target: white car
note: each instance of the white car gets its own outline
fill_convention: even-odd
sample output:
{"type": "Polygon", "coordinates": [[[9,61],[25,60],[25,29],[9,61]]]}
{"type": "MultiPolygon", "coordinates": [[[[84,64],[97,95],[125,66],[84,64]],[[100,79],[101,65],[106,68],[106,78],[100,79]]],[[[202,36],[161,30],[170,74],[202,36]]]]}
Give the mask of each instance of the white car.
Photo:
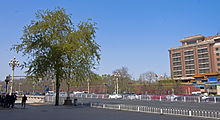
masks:
{"type": "Polygon", "coordinates": [[[178,99],[179,97],[180,99],[180,96],[174,95],[167,95],[167,97],[166,95],[167,99],[173,101],[178,99]]]}
{"type": "Polygon", "coordinates": [[[207,100],[211,97],[207,96],[202,96],[201,99],[203,100],[207,100]]]}
{"type": "Polygon", "coordinates": [[[133,100],[134,99],[139,99],[139,96],[134,94],[135,95],[130,95],[126,98],[133,100]]]}
{"type": "Polygon", "coordinates": [[[112,99],[121,99],[122,97],[122,95],[118,94],[112,94],[114,95],[109,95],[109,98],[112,99]]]}

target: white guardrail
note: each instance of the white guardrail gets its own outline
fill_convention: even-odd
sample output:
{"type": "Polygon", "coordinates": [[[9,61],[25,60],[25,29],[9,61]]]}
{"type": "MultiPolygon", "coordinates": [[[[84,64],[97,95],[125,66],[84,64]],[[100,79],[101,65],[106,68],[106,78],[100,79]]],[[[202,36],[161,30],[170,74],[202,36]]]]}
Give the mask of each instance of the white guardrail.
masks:
{"type": "MultiPolygon", "coordinates": [[[[142,95],[138,95],[135,97],[130,97],[123,95],[122,94],[122,99],[130,100],[134,100],[149,101],[169,101],[173,102],[177,101],[182,102],[188,102],[205,103],[220,103],[220,96],[214,96],[204,99],[202,97],[198,96],[179,96],[175,98],[169,98],[165,96],[152,96],[142,95]]],[[[71,94],[70,97],[71,99],[78,98],[84,98],[107,99],[112,99],[108,97],[110,96],[106,94],[71,94]]],[[[48,102],[54,102],[55,99],[54,96],[45,96],[45,101],[48,102]]],[[[67,96],[60,96],[60,101],[62,101],[61,104],[64,102],[64,98],[67,96]]]]}
{"type": "Polygon", "coordinates": [[[212,111],[193,110],[187,110],[174,108],[160,108],[144,106],[131,105],[117,104],[105,104],[95,103],[91,103],[91,107],[107,109],[121,110],[126,111],[140,112],[149,113],[163,114],[172,115],[186,116],[191,117],[211,118],[214,119],[220,119],[220,112],[212,111]]]}
{"type": "MultiPolygon", "coordinates": [[[[206,102],[211,103],[220,103],[220,96],[211,96],[208,98],[203,99],[201,96],[179,96],[175,98],[169,98],[166,96],[160,95],[162,96],[150,95],[138,95],[135,97],[131,97],[124,95],[122,95],[122,99],[135,100],[140,100],[145,101],[143,100],[150,101],[169,101],[173,102],[174,101],[189,102],[193,102],[202,103],[206,102]]],[[[109,99],[109,96],[106,94],[75,94],[70,96],[70,97],[83,98],[94,98],[109,99]]]]}
{"type": "MultiPolygon", "coordinates": [[[[27,99],[26,103],[44,103],[45,101],[45,96],[40,96],[30,95],[26,95],[27,99]]],[[[23,95],[18,95],[17,98],[16,103],[21,103],[21,102],[23,95]]]]}

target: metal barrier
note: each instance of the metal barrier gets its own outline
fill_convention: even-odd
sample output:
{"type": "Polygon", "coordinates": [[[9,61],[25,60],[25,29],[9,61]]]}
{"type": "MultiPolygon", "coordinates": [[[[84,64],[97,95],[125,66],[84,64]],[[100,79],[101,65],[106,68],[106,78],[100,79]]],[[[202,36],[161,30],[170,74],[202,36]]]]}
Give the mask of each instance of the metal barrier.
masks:
{"type": "Polygon", "coordinates": [[[161,114],[174,115],[187,116],[192,117],[196,117],[209,118],[220,119],[220,112],[216,111],[207,111],[191,110],[176,109],[170,108],[160,108],[144,106],[129,105],[119,104],[105,104],[95,103],[91,103],[90,106],[92,107],[99,108],[110,109],[119,110],[128,111],[139,112],[152,113],[161,114]]]}
{"type": "MultiPolygon", "coordinates": [[[[180,96],[174,99],[171,99],[165,96],[153,96],[143,95],[139,95],[135,97],[131,98],[125,95],[123,95],[122,98],[124,100],[133,100],[150,101],[163,101],[180,102],[188,102],[205,103],[205,102],[212,103],[220,103],[220,97],[218,96],[213,96],[206,99],[201,98],[203,97],[197,96],[180,96]]],[[[70,98],[73,100],[75,98],[85,98],[102,99],[110,99],[108,95],[106,94],[70,94],[70,98]]],[[[55,100],[55,96],[45,96],[45,101],[48,102],[53,102],[53,104],[55,100]]],[[[60,96],[59,101],[61,102],[58,104],[63,104],[66,97],[64,96],[60,96]]]]}
{"type": "MultiPolygon", "coordinates": [[[[27,99],[27,101],[25,102],[30,103],[44,103],[45,101],[45,96],[40,96],[30,95],[26,95],[27,99]]],[[[18,95],[17,98],[16,103],[21,103],[21,98],[22,100],[23,95],[18,95]]]]}
{"type": "MultiPolygon", "coordinates": [[[[132,98],[128,96],[124,95],[122,95],[122,99],[131,100],[153,101],[169,101],[174,102],[178,101],[183,102],[194,102],[201,103],[205,102],[214,103],[220,103],[220,96],[211,96],[208,98],[203,99],[201,96],[179,96],[176,98],[172,98],[174,99],[169,98],[164,95],[159,96],[149,95],[137,95],[136,97],[132,97],[132,98]]],[[[107,94],[73,94],[69,97],[85,98],[95,98],[106,99],[110,99],[107,94]]]]}

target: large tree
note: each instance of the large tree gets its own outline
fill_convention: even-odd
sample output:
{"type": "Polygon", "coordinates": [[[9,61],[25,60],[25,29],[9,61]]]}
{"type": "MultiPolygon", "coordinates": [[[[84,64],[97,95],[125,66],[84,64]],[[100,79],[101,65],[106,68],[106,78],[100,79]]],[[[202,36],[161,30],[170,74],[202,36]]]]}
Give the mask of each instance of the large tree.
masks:
{"type": "Polygon", "coordinates": [[[60,80],[67,80],[68,85],[73,80],[77,81],[77,80],[81,74],[92,69],[97,62],[98,62],[100,58],[99,51],[99,45],[94,41],[95,35],[95,24],[90,22],[90,20],[74,25],[71,20],[71,16],[66,13],[65,9],[57,7],[53,10],[38,11],[36,14],[36,20],[32,20],[30,24],[24,27],[24,32],[21,38],[21,43],[14,46],[17,52],[22,52],[24,56],[28,56],[27,62],[24,62],[24,66],[29,69],[25,72],[29,75],[37,77],[43,77],[49,74],[55,76],[56,82],[56,100],[55,105],[59,105],[59,96],[60,80]]]}

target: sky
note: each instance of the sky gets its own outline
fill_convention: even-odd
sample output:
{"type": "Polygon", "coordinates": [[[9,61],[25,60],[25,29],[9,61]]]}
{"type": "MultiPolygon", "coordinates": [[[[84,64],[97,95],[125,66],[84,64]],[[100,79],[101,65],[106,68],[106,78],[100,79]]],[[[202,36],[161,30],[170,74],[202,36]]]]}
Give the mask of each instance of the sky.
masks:
{"type": "MultiPolygon", "coordinates": [[[[81,20],[85,20],[89,18],[96,22],[98,27],[95,40],[101,47],[101,60],[95,71],[98,75],[107,74],[111,74],[115,70],[123,67],[127,67],[128,71],[132,78],[137,80],[140,74],[151,71],[161,75],[165,73],[170,75],[169,53],[168,49],[178,46],[181,46],[180,40],[186,37],[200,34],[206,36],[213,36],[220,32],[220,0],[0,0],[0,77],[0,81],[4,81],[6,76],[12,74],[12,70],[8,63],[15,56],[20,63],[26,60],[22,55],[10,50],[13,44],[21,43],[20,39],[23,33],[24,26],[30,24],[31,20],[35,20],[35,13],[39,10],[53,9],[58,6],[64,8],[68,14],[72,14],[71,20],[76,24],[81,20]]],[[[15,75],[25,75],[24,69],[16,68],[15,71],[15,75]]]]}

